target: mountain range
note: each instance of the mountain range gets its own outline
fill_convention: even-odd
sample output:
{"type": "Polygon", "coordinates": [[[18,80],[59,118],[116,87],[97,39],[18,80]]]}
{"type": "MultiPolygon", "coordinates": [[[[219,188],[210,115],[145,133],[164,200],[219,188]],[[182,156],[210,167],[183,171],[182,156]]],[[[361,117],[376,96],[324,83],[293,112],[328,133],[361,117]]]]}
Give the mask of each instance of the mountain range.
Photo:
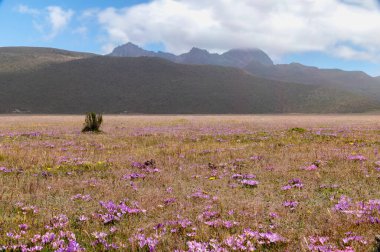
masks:
{"type": "Polygon", "coordinates": [[[273,62],[267,54],[261,50],[257,49],[234,49],[222,54],[210,53],[206,50],[193,47],[189,52],[177,56],[173,54],[164,52],[154,52],[145,50],[130,42],[124,45],[116,47],[108,56],[123,57],[140,57],[144,56],[149,57],[156,57],[165,59],[177,63],[186,64],[209,65],[229,66],[231,67],[242,68],[246,67],[250,63],[255,62],[265,66],[272,66],[273,62]]]}
{"type": "Polygon", "coordinates": [[[133,44],[129,43],[115,49],[110,55],[105,56],[48,48],[14,47],[0,48],[0,113],[22,112],[37,113],[58,113],[73,114],[91,111],[106,113],[189,114],[239,114],[262,113],[339,113],[376,111],[380,109],[380,78],[373,78],[361,72],[349,72],[338,70],[323,70],[298,64],[275,65],[267,54],[258,49],[234,49],[222,54],[213,54],[201,49],[194,48],[189,52],[178,56],[170,53],[146,51],[133,44]]]}
{"type": "Polygon", "coordinates": [[[321,69],[314,67],[307,66],[297,63],[275,65],[269,56],[261,50],[257,49],[233,49],[221,54],[212,54],[205,50],[197,48],[192,48],[188,53],[182,54],[177,56],[173,54],[159,52],[157,53],[145,50],[132,43],[129,43],[115,48],[109,56],[124,57],[137,57],[146,56],[163,58],[178,63],[187,64],[212,65],[229,66],[243,69],[249,73],[262,78],[273,80],[278,80],[283,82],[300,83],[310,85],[320,85],[341,88],[351,92],[359,93],[380,100],[380,77],[374,78],[360,71],[344,71],[337,69],[321,69]]]}

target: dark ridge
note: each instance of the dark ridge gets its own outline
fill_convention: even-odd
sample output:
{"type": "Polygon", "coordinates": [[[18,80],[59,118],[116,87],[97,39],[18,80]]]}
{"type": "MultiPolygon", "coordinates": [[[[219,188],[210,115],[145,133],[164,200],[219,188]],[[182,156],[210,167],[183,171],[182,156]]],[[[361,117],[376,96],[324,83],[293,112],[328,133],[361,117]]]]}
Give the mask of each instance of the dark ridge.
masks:
{"type": "Polygon", "coordinates": [[[0,113],[7,113],[18,111],[27,111],[33,113],[64,113],[73,114],[94,111],[105,113],[137,113],[160,114],[236,114],[306,112],[318,113],[361,112],[379,108],[378,102],[363,95],[356,94],[333,87],[329,87],[318,85],[308,85],[268,80],[250,75],[243,70],[234,68],[208,65],[193,65],[177,64],[163,59],[148,57],[131,58],[127,57],[90,57],[65,62],[52,64],[36,70],[24,72],[0,73],[0,113]]]}

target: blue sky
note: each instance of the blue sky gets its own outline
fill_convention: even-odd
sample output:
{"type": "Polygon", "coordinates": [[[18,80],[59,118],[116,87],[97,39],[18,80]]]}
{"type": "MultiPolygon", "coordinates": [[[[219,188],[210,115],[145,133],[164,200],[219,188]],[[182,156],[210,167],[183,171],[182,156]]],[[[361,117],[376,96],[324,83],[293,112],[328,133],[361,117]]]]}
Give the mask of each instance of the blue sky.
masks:
{"type": "Polygon", "coordinates": [[[116,0],[112,1],[104,0],[15,0],[2,0],[0,3],[0,23],[2,24],[0,28],[0,46],[36,46],[60,48],[70,50],[92,52],[102,54],[101,46],[105,38],[102,38],[102,32],[96,21],[92,20],[81,20],[80,15],[87,10],[104,9],[110,7],[122,8],[145,2],[140,0],[116,0]],[[26,6],[31,9],[41,11],[45,10],[49,6],[58,6],[66,10],[71,9],[74,13],[70,21],[69,25],[62,30],[58,35],[53,38],[46,37],[50,27],[46,27],[46,32],[39,31],[35,26],[34,21],[44,25],[45,20],[44,13],[37,17],[23,13],[19,11],[20,6],[26,6]],[[81,27],[86,27],[86,33],[75,32],[81,27]]]}
{"type": "Polygon", "coordinates": [[[325,68],[338,68],[348,70],[360,70],[372,75],[380,75],[380,17],[379,0],[316,0],[312,1],[296,0],[241,0],[237,1],[217,0],[63,0],[0,0],[0,46],[36,46],[51,47],[104,54],[109,52],[116,46],[130,41],[147,49],[169,51],[177,54],[186,52],[194,46],[206,49],[212,52],[223,52],[232,48],[260,48],[269,54],[277,64],[295,62],[325,68]]]}

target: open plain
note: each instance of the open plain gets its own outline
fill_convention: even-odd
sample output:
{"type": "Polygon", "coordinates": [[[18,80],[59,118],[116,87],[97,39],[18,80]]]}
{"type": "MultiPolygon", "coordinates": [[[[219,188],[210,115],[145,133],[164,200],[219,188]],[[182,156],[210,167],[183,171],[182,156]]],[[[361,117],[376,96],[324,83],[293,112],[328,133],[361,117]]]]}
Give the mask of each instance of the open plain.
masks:
{"type": "Polygon", "coordinates": [[[375,251],[377,246],[375,236],[380,233],[380,115],[266,115],[244,116],[105,116],[101,134],[81,133],[84,116],[0,116],[0,250],[31,251],[176,251],[375,251]]]}

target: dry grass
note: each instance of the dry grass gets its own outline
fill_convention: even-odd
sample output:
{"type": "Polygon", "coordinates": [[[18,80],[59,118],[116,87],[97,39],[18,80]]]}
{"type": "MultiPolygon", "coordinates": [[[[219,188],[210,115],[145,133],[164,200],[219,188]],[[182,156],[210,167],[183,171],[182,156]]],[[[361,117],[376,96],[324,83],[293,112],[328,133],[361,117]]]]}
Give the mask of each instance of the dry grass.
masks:
{"type": "MultiPolygon", "coordinates": [[[[187,241],[209,242],[212,238],[221,243],[229,237],[241,234],[246,228],[263,233],[271,232],[283,236],[287,240],[269,245],[255,245],[259,250],[272,251],[310,251],[311,237],[330,237],[324,245],[341,249],[350,246],[357,251],[371,251],[375,246],[374,236],[380,233],[380,223],[374,223],[380,216],[380,204],[369,213],[358,212],[361,208],[356,203],[380,198],[380,172],[375,162],[380,160],[377,152],[380,145],[380,117],[368,115],[294,115],[264,116],[104,116],[103,134],[81,134],[80,130],[84,120],[84,116],[0,116],[0,166],[7,169],[0,172],[0,247],[21,244],[31,244],[30,239],[34,234],[46,234],[46,225],[53,225],[52,217],[62,214],[68,216],[68,223],[50,231],[57,234],[61,230],[73,232],[78,243],[88,251],[106,250],[105,243],[117,245],[121,251],[147,250],[147,246],[140,248],[137,242],[130,242],[129,238],[141,233],[158,241],[156,249],[160,251],[188,250],[187,241]],[[106,212],[98,201],[112,201],[116,203],[126,199],[128,206],[146,210],[136,214],[125,214],[118,220],[105,224],[98,215],[106,212]],[[234,221],[240,223],[232,228],[208,226],[206,220],[199,217],[208,208],[218,214],[209,220],[234,221]],[[233,174],[254,174],[260,185],[252,188],[244,187],[239,180],[232,179],[233,174]],[[158,168],[161,172],[150,172],[131,166],[132,162],[143,162],[154,159],[157,164],[147,168],[158,168]],[[334,207],[343,195],[353,199],[346,211],[335,211],[334,207]],[[300,178],[304,188],[281,189],[293,178],[300,178]],[[96,245],[94,232],[104,232],[108,234],[105,240],[96,245]],[[145,178],[129,180],[122,177],[134,173],[145,174],[145,178]],[[18,206],[20,202],[25,206],[36,206],[39,212],[34,214],[18,206]],[[293,210],[283,205],[284,201],[296,201],[300,203],[293,210]],[[72,200],[73,195],[91,195],[91,200],[72,200]],[[210,197],[204,199],[190,196],[199,190],[210,197]],[[348,160],[350,155],[363,155],[366,161],[348,160]],[[319,167],[311,171],[303,169],[318,160],[319,167]],[[180,228],[178,222],[186,219],[192,222],[185,228],[180,228]],[[27,224],[30,228],[24,233],[20,231],[19,224],[27,224]],[[344,244],[343,239],[355,236],[359,241],[352,241],[344,244]],[[9,232],[22,235],[20,239],[11,239],[9,232]],[[337,185],[337,188],[321,188],[322,185],[337,185]],[[174,198],[176,202],[165,204],[164,200],[174,198]],[[82,215],[88,217],[87,221],[77,220],[82,215]],[[111,226],[117,228],[115,232],[110,231],[111,226]],[[155,230],[158,223],[163,225],[155,230]]],[[[53,251],[52,244],[45,243],[45,251],[53,251]]]]}

